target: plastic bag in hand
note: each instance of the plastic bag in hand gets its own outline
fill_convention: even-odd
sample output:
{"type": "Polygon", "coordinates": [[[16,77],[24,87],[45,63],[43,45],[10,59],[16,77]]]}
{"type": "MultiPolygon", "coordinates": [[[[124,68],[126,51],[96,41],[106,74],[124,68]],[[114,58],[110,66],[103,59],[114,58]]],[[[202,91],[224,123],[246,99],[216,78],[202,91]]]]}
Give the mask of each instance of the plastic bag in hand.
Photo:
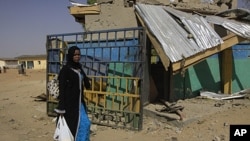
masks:
{"type": "Polygon", "coordinates": [[[54,135],[54,137],[53,137],[55,141],[74,141],[74,138],[68,126],[64,117],[63,116],[59,116],[58,122],[56,128],[54,135]]]}

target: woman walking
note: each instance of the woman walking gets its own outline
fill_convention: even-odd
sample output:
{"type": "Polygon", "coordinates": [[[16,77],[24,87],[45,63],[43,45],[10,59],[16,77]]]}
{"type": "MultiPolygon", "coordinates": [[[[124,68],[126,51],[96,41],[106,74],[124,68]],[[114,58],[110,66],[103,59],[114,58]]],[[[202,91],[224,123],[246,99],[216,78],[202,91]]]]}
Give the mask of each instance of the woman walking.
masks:
{"type": "Polygon", "coordinates": [[[86,88],[90,88],[90,85],[89,80],[84,72],[82,68],[82,65],[79,63],[81,55],[80,50],[77,46],[74,46],[69,48],[67,56],[67,61],[66,65],[64,65],[60,71],[58,78],[59,82],[59,96],[58,98],[59,102],[58,106],[55,110],[58,114],[58,116],[64,116],[65,119],[69,127],[71,132],[74,137],[75,141],[89,141],[90,127],[90,121],[88,118],[86,105],[84,101],[83,93],[84,87],[86,88]]]}

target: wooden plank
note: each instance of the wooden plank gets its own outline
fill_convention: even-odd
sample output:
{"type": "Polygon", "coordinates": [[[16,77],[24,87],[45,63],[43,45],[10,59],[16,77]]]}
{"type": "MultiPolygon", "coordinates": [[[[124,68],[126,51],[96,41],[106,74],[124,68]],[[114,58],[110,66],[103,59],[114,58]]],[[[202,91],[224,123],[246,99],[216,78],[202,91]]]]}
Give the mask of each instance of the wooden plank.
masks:
{"type": "Polygon", "coordinates": [[[71,15],[79,17],[81,15],[87,15],[96,14],[100,14],[101,10],[100,5],[92,5],[90,6],[70,6],[69,9],[71,15]]]}
{"type": "Polygon", "coordinates": [[[134,98],[135,101],[134,104],[135,102],[134,106],[134,110],[132,111],[139,113],[140,113],[140,106],[141,108],[140,104],[141,106],[140,98],[134,98]]]}
{"type": "Polygon", "coordinates": [[[166,69],[167,71],[170,64],[170,61],[168,57],[165,53],[161,45],[155,36],[153,35],[152,34],[148,29],[144,22],[140,17],[138,14],[139,13],[135,13],[138,19],[142,25],[146,30],[146,33],[150,40],[152,44],[159,56],[162,62],[164,67],[165,67],[165,71],[166,69]]]}
{"type": "Polygon", "coordinates": [[[181,60],[172,64],[173,73],[175,73],[179,71],[187,68],[192,65],[196,64],[202,61],[208,57],[213,55],[226,49],[231,47],[232,46],[245,40],[246,40],[245,38],[238,36],[232,33],[223,38],[224,43],[212,48],[205,51],[197,54],[188,58],[181,60]]]}
{"type": "Polygon", "coordinates": [[[222,81],[223,89],[223,93],[227,94],[231,94],[232,92],[232,69],[233,71],[232,67],[233,63],[231,62],[233,62],[232,53],[232,48],[228,48],[230,49],[227,49],[223,51],[222,52],[222,81]]]}

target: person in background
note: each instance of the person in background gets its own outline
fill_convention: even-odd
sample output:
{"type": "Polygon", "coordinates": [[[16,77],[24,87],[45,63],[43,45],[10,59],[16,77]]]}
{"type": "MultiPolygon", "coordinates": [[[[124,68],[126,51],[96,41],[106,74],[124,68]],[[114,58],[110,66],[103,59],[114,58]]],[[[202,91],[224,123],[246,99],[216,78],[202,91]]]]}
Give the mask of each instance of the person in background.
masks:
{"type": "Polygon", "coordinates": [[[1,67],[3,68],[3,73],[6,73],[6,67],[5,66],[1,67]]]}
{"type": "Polygon", "coordinates": [[[63,115],[69,127],[71,132],[74,137],[75,141],[89,141],[90,129],[91,122],[90,121],[87,114],[87,109],[86,104],[85,104],[83,95],[84,87],[88,89],[90,86],[89,80],[82,68],[82,65],[79,63],[81,55],[80,50],[77,46],[73,46],[68,49],[67,60],[66,65],[64,65],[60,71],[58,76],[59,84],[59,92],[58,101],[59,99],[58,107],[54,110],[58,113],[58,117],[63,115]]]}

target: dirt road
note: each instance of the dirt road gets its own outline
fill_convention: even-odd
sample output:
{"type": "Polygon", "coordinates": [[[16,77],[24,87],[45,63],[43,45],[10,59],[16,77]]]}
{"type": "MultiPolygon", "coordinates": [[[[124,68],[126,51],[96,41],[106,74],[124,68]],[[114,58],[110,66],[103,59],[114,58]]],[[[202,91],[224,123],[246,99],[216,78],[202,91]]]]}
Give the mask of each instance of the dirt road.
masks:
{"type": "MultiPolygon", "coordinates": [[[[147,141],[214,141],[229,141],[229,128],[230,124],[250,124],[250,99],[242,99],[228,100],[224,102],[218,107],[214,105],[219,102],[217,101],[205,99],[198,99],[194,98],[178,102],[185,107],[183,111],[188,119],[182,127],[178,127],[171,125],[167,122],[158,118],[152,118],[144,116],[143,127],[143,131],[131,131],[120,129],[114,129],[107,127],[92,125],[92,128],[94,132],[91,136],[91,141],[140,141],[138,140],[147,141]]],[[[35,101],[35,97],[43,93],[46,93],[46,87],[45,82],[46,78],[46,74],[45,70],[26,70],[26,75],[20,75],[17,70],[7,70],[7,73],[0,73],[0,141],[53,141],[52,137],[55,129],[55,122],[53,122],[53,117],[48,117],[46,113],[46,102],[41,102],[35,101]]]]}

